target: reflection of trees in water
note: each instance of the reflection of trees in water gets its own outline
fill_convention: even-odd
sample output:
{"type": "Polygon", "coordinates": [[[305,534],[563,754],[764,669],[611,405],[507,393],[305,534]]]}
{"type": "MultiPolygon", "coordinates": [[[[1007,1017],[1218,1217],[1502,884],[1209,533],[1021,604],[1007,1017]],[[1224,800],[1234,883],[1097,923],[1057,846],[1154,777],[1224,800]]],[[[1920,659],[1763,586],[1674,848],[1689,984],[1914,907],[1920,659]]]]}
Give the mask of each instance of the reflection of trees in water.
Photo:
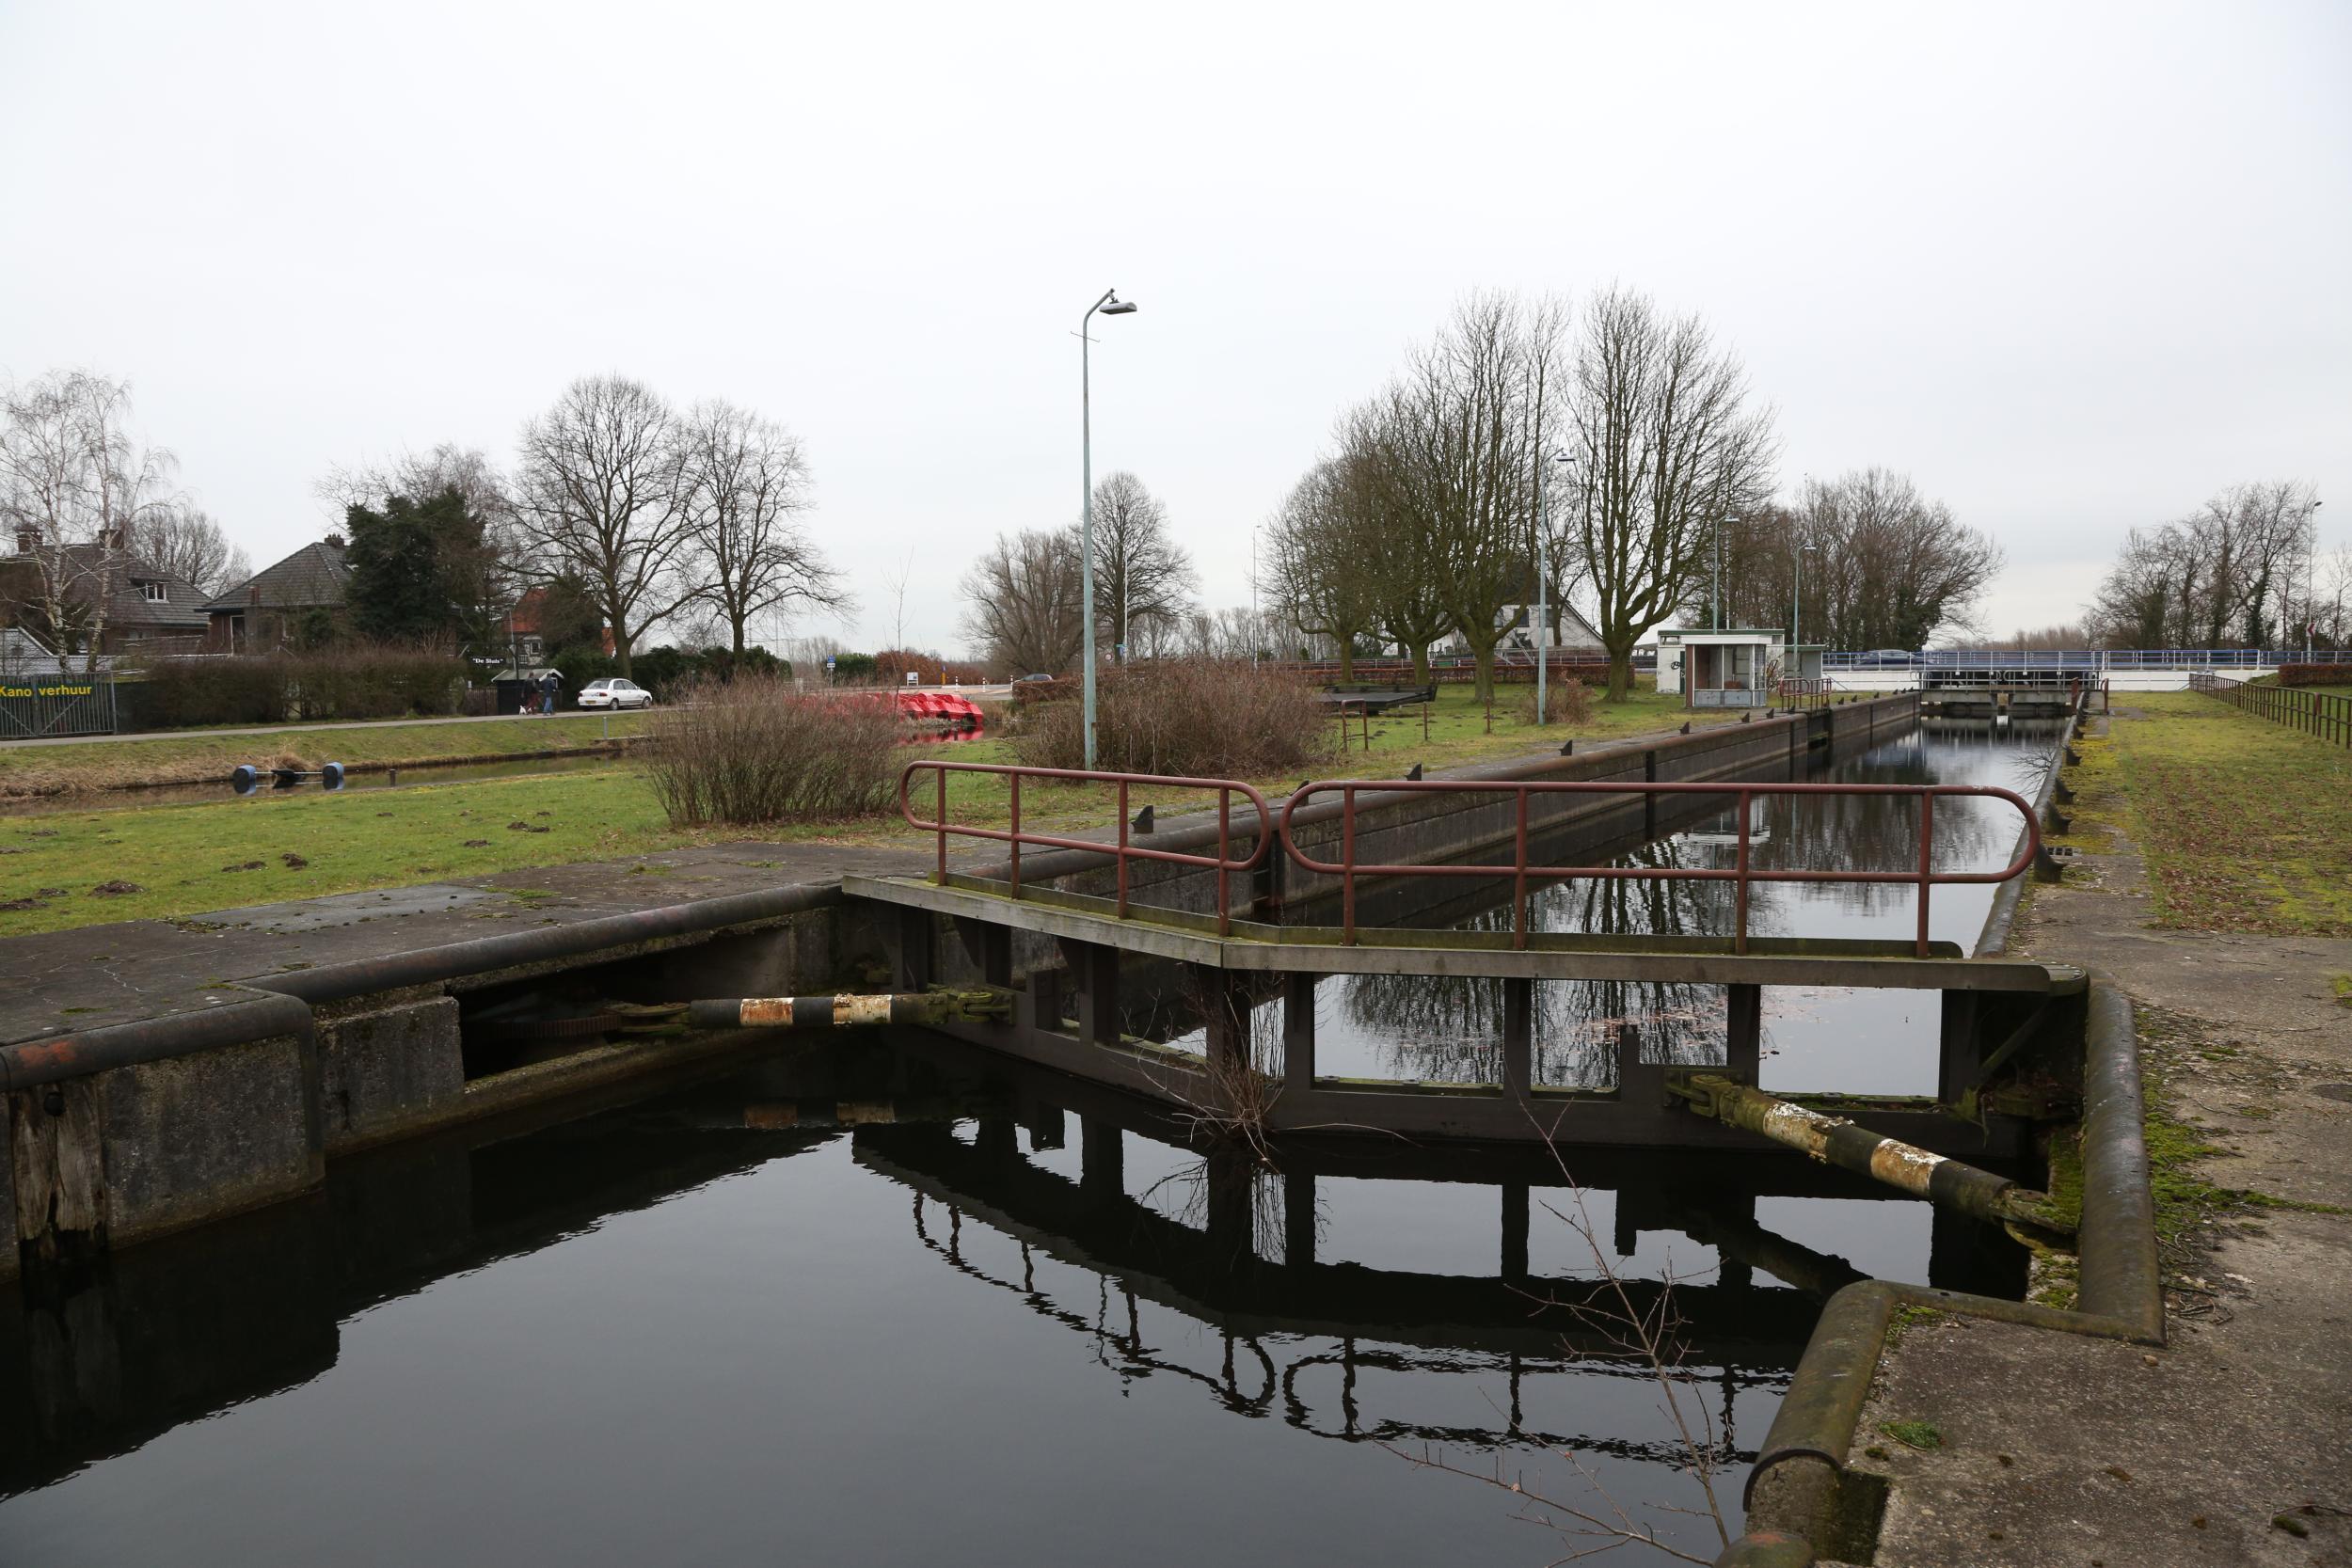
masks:
{"type": "MultiPolygon", "coordinates": [[[[1723,988],[1692,984],[1608,981],[1543,981],[1533,987],[1532,1081],[1549,1086],[1607,1087],[1615,1082],[1618,1042],[1629,1030],[1639,1032],[1644,1060],[1699,1065],[1722,1062],[1726,1004],[1723,988]]],[[[1349,1023],[1377,1043],[1384,1070],[1393,1076],[1430,1082],[1498,1083],[1501,1079],[1506,982],[1486,977],[1363,975],[1346,978],[1341,1003],[1349,1023]]],[[[1704,929],[1695,895],[1706,883],[1606,879],[1553,885],[1530,897],[1537,928],[1685,933],[1704,929]]],[[[1481,912],[1456,928],[1508,934],[1512,919],[1507,908],[1481,912]]],[[[1676,864],[1680,851],[1669,842],[1645,846],[1625,859],[1644,864],[1676,864]]]]}
{"type": "MultiPolygon", "coordinates": [[[[1694,984],[1541,982],[1534,990],[1534,1081],[1554,1086],[1605,1086],[1614,1082],[1618,1041],[1626,1030],[1639,1031],[1644,1062],[1703,1066],[1722,1062],[1726,1004],[1723,989],[1694,984]]],[[[1493,1083],[1501,1081],[1505,983],[1481,978],[1365,975],[1342,982],[1342,1015],[1375,1045],[1384,1072],[1431,1082],[1493,1083]]],[[[1756,867],[1902,871],[1916,865],[1919,806],[1915,800],[1868,796],[1757,796],[1749,802],[1750,861],[1756,867]]],[[[1530,923],[1536,930],[1619,935],[1729,936],[1737,924],[1737,891],[1733,882],[1587,878],[1541,885],[1530,894],[1530,923]]],[[[1964,747],[1908,737],[1841,767],[1836,782],[1864,784],[1995,783],[2028,796],[2039,787],[2055,733],[1994,734],[1979,731],[1964,747]]],[[[1831,897],[1846,914],[1893,920],[1911,911],[1915,889],[1901,883],[1756,884],[1750,891],[1749,931],[1756,936],[1804,934],[1806,901],[1831,897]]],[[[1991,870],[2008,863],[2023,824],[2007,802],[1959,798],[1937,802],[1932,863],[1938,870],[1991,870]]],[[[1738,859],[1738,807],[1730,805],[1670,836],[1620,853],[1613,864],[1659,870],[1734,868],[1738,859]]],[[[1503,903],[1450,924],[1456,929],[1508,935],[1511,909],[1503,903]]],[[[1507,899],[1507,878],[1498,877],[1495,889],[1507,899]]]]}
{"type": "MultiPolygon", "coordinates": [[[[1725,1004],[1722,987],[1654,983],[1552,981],[1536,983],[1533,992],[1532,1080],[1546,1086],[1604,1088],[1615,1085],[1618,1043],[1629,1031],[1639,1036],[1643,1061],[1718,1066],[1724,1059],[1725,1004]]],[[[1375,1042],[1383,1070],[1391,1077],[1435,1083],[1500,1083],[1505,984],[1497,978],[1350,976],[1342,998],[1347,1019],[1375,1042]]]]}

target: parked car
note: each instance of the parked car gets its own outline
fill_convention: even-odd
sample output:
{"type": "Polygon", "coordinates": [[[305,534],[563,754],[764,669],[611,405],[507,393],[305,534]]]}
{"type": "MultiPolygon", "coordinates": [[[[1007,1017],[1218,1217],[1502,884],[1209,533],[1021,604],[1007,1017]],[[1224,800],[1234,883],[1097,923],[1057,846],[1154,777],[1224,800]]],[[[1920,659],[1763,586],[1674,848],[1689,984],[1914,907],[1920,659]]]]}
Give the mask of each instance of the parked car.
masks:
{"type": "Polygon", "coordinates": [[[1034,673],[1015,678],[1010,684],[1015,685],[1024,685],[1033,683],[1049,683],[1055,680],[1055,676],[1049,673],[1034,673]]]}
{"type": "Polygon", "coordinates": [[[580,689],[576,700],[579,708],[641,708],[650,705],[653,700],[651,692],[626,678],[611,677],[592,682],[580,689]]]}

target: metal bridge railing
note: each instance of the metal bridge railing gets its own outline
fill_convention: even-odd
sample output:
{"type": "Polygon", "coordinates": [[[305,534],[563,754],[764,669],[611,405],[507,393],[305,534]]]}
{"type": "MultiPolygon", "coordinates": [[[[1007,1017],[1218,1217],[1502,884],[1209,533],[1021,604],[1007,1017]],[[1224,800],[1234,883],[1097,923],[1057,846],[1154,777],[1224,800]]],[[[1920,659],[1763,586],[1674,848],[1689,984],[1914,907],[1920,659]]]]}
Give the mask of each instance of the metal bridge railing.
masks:
{"type": "Polygon", "coordinates": [[[1216,871],[1218,934],[1232,933],[1233,873],[1254,870],[1278,838],[1288,860],[1303,871],[1337,879],[1341,883],[1343,942],[1355,944],[1358,883],[1367,878],[1510,879],[1514,948],[1528,945],[1527,898],[1531,882],[1578,880],[1718,881],[1735,884],[1734,952],[1747,952],[1750,888],[1756,883],[1900,883],[1917,888],[1915,953],[1928,957],[1931,892],[1938,885],[2003,883],[2029,870],[2040,848],[2040,826],[2031,804],[2010,790],[1984,785],[1352,779],[1307,782],[1276,813],[1257,788],[1237,781],[924,760],[908,765],[898,787],[901,816],[914,829],[935,835],[935,881],[946,881],[948,838],[961,837],[1009,845],[1010,895],[1020,897],[1023,847],[1070,849],[1108,856],[1116,864],[1118,917],[1130,917],[1130,863],[1147,861],[1216,871]],[[1734,800],[1738,817],[1736,861],[1732,867],[1665,867],[1542,863],[1530,857],[1536,800],[1578,796],[1648,800],[1692,795],[1734,800]],[[1758,797],[1896,797],[1918,800],[1917,853],[1914,865],[1896,871],[1757,867],[1752,861],[1751,806],[1758,797]],[[1484,794],[1508,800],[1515,810],[1512,860],[1502,863],[1366,863],[1357,856],[1359,796],[1484,794]],[[2014,861],[1995,871],[1937,871],[1932,865],[1934,803],[1945,797],[2005,800],[2018,811],[2026,827],[2014,861]],[[1130,790],[1136,785],[1217,793],[1216,854],[1209,855],[1136,845],[1131,840],[1130,790]],[[1026,832],[1021,826],[1023,780],[1115,786],[1117,794],[1118,835],[1110,841],[1026,832]],[[1009,825],[1000,829],[949,820],[946,780],[951,773],[1002,777],[1009,788],[1009,825]],[[1317,795],[1340,796],[1340,860],[1323,861],[1300,847],[1295,835],[1296,813],[1317,795]],[[1235,854],[1232,800],[1238,794],[1258,816],[1248,854],[1235,854]],[[934,816],[919,816],[911,803],[917,773],[933,774],[934,816]]]}
{"type": "Polygon", "coordinates": [[[2276,685],[2249,683],[2198,671],[2190,676],[2190,689],[2230,703],[2236,707],[2330,743],[2352,748],[2352,697],[2276,685]]]}
{"type": "Polygon", "coordinates": [[[1825,670],[1879,671],[1974,669],[2097,672],[2113,670],[2272,669],[2288,663],[2352,664],[2352,649],[2326,650],[2229,648],[2167,648],[2159,649],[1945,649],[1917,652],[1827,652],[1822,656],[1825,670]]]}
{"type": "Polygon", "coordinates": [[[1343,780],[1311,782],[1293,794],[1279,814],[1279,829],[1286,854],[1301,869],[1341,879],[1343,942],[1356,942],[1356,881],[1362,877],[1511,877],[1514,948],[1528,944],[1527,895],[1531,880],[1670,880],[1727,881],[1736,885],[1734,952],[1747,952],[1750,887],[1756,883],[1902,883],[1917,888],[1915,953],[1927,958],[1931,889],[1939,885],[2000,883],[2021,875],[2032,865],[2041,839],[2033,807],[2017,794],[1994,786],[1937,784],[1626,783],[1587,781],[1343,780]],[[1539,796],[1641,797],[1709,796],[1736,798],[1738,820],[1736,862],[1730,868],[1539,864],[1530,859],[1531,804],[1539,796]],[[1916,863],[1911,869],[1883,871],[1759,868],[1752,863],[1750,806],[1756,797],[1902,797],[1919,801],[1916,863]],[[1514,856],[1508,863],[1364,863],[1356,855],[1357,797],[1399,792],[1434,794],[1487,794],[1510,799],[1515,808],[1514,856]],[[1942,797],[1999,799],[2017,808],[2027,829],[2013,863],[1996,872],[1935,871],[1931,864],[1934,801],[1942,797]],[[1299,805],[1316,795],[1332,793],[1342,796],[1341,860],[1321,862],[1298,847],[1292,831],[1299,805]]]}
{"type": "Polygon", "coordinates": [[[1810,709],[1826,705],[1838,689],[1836,682],[1826,676],[1815,677],[1781,677],[1776,684],[1777,705],[1793,709],[1810,709]]]}
{"type": "Polygon", "coordinates": [[[929,760],[912,762],[902,773],[898,793],[901,816],[914,829],[935,834],[935,879],[944,884],[947,874],[947,840],[952,836],[1009,845],[1011,895],[1020,897],[1022,847],[1028,846],[1107,854],[1115,857],[1118,915],[1124,919],[1129,914],[1129,868],[1132,862],[1146,861],[1214,870],[1216,875],[1216,907],[1220,936],[1231,932],[1231,875],[1251,870],[1266,856],[1271,841],[1272,812],[1263,793],[1250,784],[1230,780],[929,760]],[[1136,845],[1131,842],[1130,789],[1136,784],[1154,788],[1214,791],[1217,796],[1217,853],[1212,856],[1136,845]],[[1023,780],[1116,786],[1118,834],[1111,842],[1026,832],[1021,827],[1023,780]],[[1009,791],[1009,826],[1003,830],[949,821],[947,779],[950,773],[1004,777],[1009,791]],[[1257,816],[1248,855],[1233,855],[1232,800],[1237,794],[1248,801],[1257,816]],[[935,817],[918,818],[910,801],[916,774],[926,770],[935,775],[935,817]]]}

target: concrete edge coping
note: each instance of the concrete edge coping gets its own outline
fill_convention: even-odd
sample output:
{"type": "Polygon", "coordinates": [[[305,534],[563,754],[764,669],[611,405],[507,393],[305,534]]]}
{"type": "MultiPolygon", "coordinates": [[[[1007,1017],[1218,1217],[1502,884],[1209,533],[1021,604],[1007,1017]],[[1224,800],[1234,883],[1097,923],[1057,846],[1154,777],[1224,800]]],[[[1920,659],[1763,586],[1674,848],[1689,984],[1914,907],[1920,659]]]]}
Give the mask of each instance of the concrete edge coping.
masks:
{"type": "Polygon", "coordinates": [[[661,942],[757,925],[846,901],[838,881],[795,884],[483,938],[305,971],[253,977],[235,988],[247,999],[0,1047],[0,1090],[17,1090],[127,1066],[288,1035],[310,1038],[313,1030],[312,1006],[661,942]]]}
{"type": "MultiPolygon", "coordinates": [[[[2030,871],[1999,886],[1973,956],[1979,957],[1994,956],[2004,951],[2030,871]]],[[[2033,801],[2033,817],[2022,827],[2017,846],[2023,847],[2038,823],[2047,821],[2064,764],[2066,749],[2074,743],[2083,713],[2081,705],[2070,712],[2051,755],[2051,763],[2033,801]]]]}
{"type": "Polygon", "coordinates": [[[1718,1568],[1785,1568],[1811,1562],[1836,1528],[1837,1486],[1897,1307],[1909,1307],[2158,1347],[2165,1342],[2165,1307],[2144,1133],[2142,1086],[2131,1002],[2112,977],[2093,970],[2087,1023],[2083,1142],[2084,1190],[2078,1243],[2079,1307],[2063,1309],[1876,1278],[1848,1285],[1830,1299],[1801,1359],[1745,1484],[1746,1532],[1716,1559],[1718,1568]],[[1775,1486],[1791,1465],[1798,1466],[1787,1486],[1775,1486]]]}

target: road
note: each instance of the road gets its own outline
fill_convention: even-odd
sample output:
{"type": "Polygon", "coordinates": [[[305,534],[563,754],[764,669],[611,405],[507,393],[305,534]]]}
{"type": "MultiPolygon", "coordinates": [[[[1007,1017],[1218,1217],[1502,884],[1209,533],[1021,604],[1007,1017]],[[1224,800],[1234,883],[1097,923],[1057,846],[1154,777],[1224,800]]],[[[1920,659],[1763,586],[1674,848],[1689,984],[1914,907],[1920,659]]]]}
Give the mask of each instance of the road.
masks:
{"type": "MultiPolygon", "coordinates": [[[[0,740],[0,747],[13,749],[225,736],[272,736],[287,733],[493,723],[529,723],[541,717],[536,715],[497,714],[487,715],[372,721],[333,721],[230,728],[210,728],[56,736],[0,740]]],[[[1005,686],[942,687],[926,686],[902,689],[910,691],[953,693],[977,700],[1009,700],[1011,689],[1005,686]]],[[[602,710],[562,710],[556,718],[602,717],[602,710]]],[[[902,689],[866,688],[857,690],[902,689]]]]}

